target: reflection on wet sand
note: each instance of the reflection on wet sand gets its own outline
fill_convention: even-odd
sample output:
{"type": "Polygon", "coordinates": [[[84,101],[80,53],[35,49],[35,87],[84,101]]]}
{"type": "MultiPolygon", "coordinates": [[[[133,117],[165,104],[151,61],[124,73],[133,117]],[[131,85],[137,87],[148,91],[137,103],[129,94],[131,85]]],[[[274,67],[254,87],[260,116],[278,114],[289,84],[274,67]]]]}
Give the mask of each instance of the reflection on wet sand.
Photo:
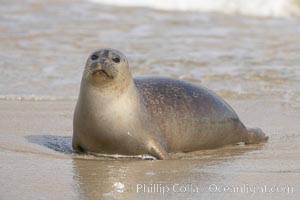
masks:
{"type": "Polygon", "coordinates": [[[40,135],[30,135],[25,137],[28,142],[39,145],[44,148],[65,154],[64,159],[71,158],[73,171],[73,189],[79,199],[87,199],[91,200],[96,199],[149,199],[166,197],[169,199],[175,199],[189,197],[194,199],[203,196],[212,195],[208,187],[213,184],[224,181],[224,174],[228,173],[227,164],[243,158],[243,156],[253,152],[258,152],[264,148],[264,144],[256,145],[234,145],[216,149],[204,150],[188,153],[182,153],[172,154],[173,160],[161,161],[157,160],[153,161],[146,160],[142,160],[138,158],[115,158],[103,157],[85,154],[77,154],[72,152],[70,136],[40,135]]]}
{"type": "Polygon", "coordinates": [[[80,194],[82,198],[91,200],[96,199],[149,199],[166,197],[169,199],[174,199],[183,198],[189,196],[194,198],[203,196],[204,192],[209,193],[207,189],[212,182],[223,179],[222,174],[222,167],[223,163],[229,162],[246,153],[260,149],[262,146],[241,147],[237,146],[231,146],[215,150],[200,151],[187,154],[181,154],[173,155],[174,160],[162,161],[157,161],[124,159],[97,159],[73,158],[74,172],[74,179],[78,182],[80,194]],[[187,189],[183,193],[183,188],[187,189]]]}

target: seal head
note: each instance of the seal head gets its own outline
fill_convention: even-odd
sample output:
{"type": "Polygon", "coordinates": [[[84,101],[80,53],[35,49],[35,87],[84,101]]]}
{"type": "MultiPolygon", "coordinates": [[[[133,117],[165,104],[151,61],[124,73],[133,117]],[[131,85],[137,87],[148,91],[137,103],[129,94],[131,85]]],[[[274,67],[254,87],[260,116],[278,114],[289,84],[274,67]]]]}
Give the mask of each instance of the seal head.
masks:
{"type": "Polygon", "coordinates": [[[127,59],[124,54],[119,51],[112,49],[101,49],[92,53],[88,58],[86,62],[84,73],[84,78],[92,84],[95,85],[102,85],[102,86],[109,83],[113,81],[124,81],[124,78],[130,76],[131,78],[131,74],[129,72],[127,59]]]}

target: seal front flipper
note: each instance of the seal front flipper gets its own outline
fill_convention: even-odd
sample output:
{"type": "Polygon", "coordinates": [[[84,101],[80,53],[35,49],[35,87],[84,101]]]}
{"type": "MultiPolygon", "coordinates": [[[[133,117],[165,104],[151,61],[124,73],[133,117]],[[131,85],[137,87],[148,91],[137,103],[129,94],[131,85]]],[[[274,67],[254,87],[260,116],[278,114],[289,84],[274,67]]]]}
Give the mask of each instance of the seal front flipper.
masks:
{"type": "Polygon", "coordinates": [[[170,155],[169,155],[166,147],[165,147],[161,144],[159,142],[149,141],[148,146],[149,154],[155,157],[160,160],[162,160],[171,159],[170,155]]]}

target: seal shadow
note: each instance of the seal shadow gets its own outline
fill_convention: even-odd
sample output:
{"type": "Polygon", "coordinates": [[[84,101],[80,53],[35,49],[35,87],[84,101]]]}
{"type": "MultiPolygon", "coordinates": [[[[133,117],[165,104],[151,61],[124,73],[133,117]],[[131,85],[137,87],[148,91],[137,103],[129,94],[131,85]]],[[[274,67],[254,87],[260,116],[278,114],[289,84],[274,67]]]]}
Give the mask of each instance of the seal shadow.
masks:
{"type": "Polygon", "coordinates": [[[73,153],[72,144],[72,137],[70,136],[66,136],[48,135],[27,135],[29,136],[25,136],[25,137],[29,142],[40,145],[49,149],[53,150],[57,152],[68,154],[72,154],[73,153]]]}

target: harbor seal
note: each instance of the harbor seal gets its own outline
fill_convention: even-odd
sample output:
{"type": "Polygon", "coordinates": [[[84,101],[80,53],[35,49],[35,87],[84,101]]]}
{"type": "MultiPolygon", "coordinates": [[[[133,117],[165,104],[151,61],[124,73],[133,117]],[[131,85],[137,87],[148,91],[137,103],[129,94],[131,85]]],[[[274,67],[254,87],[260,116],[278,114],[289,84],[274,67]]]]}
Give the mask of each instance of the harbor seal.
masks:
{"type": "Polygon", "coordinates": [[[92,53],[87,60],[82,77],[80,91],[73,119],[73,133],[72,146],[74,150],[79,151],[108,154],[137,155],[148,154],[160,159],[170,159],[170,152],[189,152],[204,149],[220,147],[225,145],[243,142],[247,144],[265,142],[269,138],[259,129],[247,129],[239,119],[234,110],[220,97],[210,90],[185,81],[175,79],[159,77],[133,78],[130,72],[127,59],[122,52],[112,49],[101,49],[92,53]]]}

